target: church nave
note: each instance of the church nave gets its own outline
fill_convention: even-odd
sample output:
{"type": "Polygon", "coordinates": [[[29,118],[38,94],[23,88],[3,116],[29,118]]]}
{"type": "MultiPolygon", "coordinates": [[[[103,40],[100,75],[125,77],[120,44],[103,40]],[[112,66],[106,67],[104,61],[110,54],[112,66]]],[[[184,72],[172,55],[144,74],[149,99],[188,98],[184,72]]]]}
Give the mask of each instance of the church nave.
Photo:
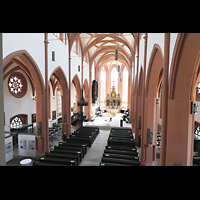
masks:
{"type": "MultiPolygon", "coordinates": [[[[101,161],[101,156],[105,154],[106,142],[110,142],[113,128],[130,129],[130,134],[125,131],[119,130],[115,135],[117,147],[120,143],[128,147],[137,147],[140,166],[200,166],[200,113],[199,109],[200,99],[200,33],[0,33],[0,167],[15,163],[20,166],[20,158],[30,158],[32,163],[36,159],[38,166],[40,158],[52,161],[52,166],[63,165],[62,158],[66,159],[66,164],[72,166],[78,165],[83,166],[98,166],[101,161]],[[66,155],[55,155],[57,151],[66,155]],[[79,144],[88,145],[87,149],[79,144]],[[86,125],[91,127],[86,129],[86,125]],[[55,152],[50,152],[55,148],[55,152]]],[[[129,158],[129,155],[125,155],[120,158],[129,158]]],[[[113,155],[117,159],[121,156],[113,155]]]]}

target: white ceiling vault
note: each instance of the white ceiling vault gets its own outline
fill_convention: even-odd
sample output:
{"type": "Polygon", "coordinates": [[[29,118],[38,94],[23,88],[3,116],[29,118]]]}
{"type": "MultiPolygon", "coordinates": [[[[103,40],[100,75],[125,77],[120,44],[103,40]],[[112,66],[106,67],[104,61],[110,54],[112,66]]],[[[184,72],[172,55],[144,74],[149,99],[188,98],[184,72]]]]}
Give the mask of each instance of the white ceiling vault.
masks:
{"type": "Polygon", "coordinates": [[[90,60],[90,64],[94,64],[98,67],[109,62],[114,60],[115,58],[115,51],[117,48],[118,52],[118,61],[127,66],[132,66],[133,60],[135,56],[136,47],[136,43],[138,38],[138,34],[136,33],[71,33],[67,36],[69,36],[69,40],[70,48],[71,48],[75,40],[79,39],[82,49],[82,54],[83,60],[85,56],[89,55],[90,60]]]}

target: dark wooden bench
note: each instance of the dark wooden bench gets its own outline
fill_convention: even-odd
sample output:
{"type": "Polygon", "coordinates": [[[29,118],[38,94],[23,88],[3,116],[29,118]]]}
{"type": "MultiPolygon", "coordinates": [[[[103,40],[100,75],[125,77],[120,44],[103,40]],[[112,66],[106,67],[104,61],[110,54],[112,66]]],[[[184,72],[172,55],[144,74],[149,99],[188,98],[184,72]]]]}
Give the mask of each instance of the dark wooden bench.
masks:
{"type": "Polygon", "coordinates": [[[122,159],[112,158],[106,157],[102,157],[102,158],[101,162],[106,163],[111,163],[124,164],[134,166],[140,166],[140,162],[137,160],[132,160],[122,159]]]}
{"type": "Polygon", "coordinates": [[[77,164],[77,167],[79,165],[80,161],[80,157],[78,155],[68,154],[52,153],[54,152],[47,153],[46,151],[45,156],[46,157],[56,158],[67,159],[76,160],[77,164]]]}
{"type": "Polygon", "coordinates": [[[80,160],[81,163],[83,156],[81,152],[76,150],[70,150],[56,149],[51,149],[50,152],[53,153],[68,154],[70,154],[79,156],[80,160]]]}
{"type": "Polygon", "coordinates": [[[103,153],[103,157],[115,158],[120,159],[135,160],[139,160],[139,157],[130,155],[115,154],[107,153],[103,153]]]}
{"type": "Polygon", "coordinates": [[[122,164],[112,163],[108,163],[100,162],[100,165],[98,166],[131,166],[129,165],[122,164]]]}
{"type": "Polygon", "coordinates": [[[51,163],[41,162],[37,160],[34,160],[33,162],[33,166],[72,166],[71,163],[69,165],[65,164],[66,165],[61,164],[51,163]]]}
{"type": "Polygon", "coordinates": [[[137,152],[137,149],[135,147],[131,147],[127,146],[129,147],[125,146],[120,146],[112,145],[108,145],[104,148],[108,149],[117,150],[122,150],[134,152],[137,152]]]}
{"type": "Polygon", "coordinates": [[[68,151],[69,150],[73,150],[77,152],[80,152],[82,158],[84,158],[85,152],[84,154],[84,150],[76,147],[60,146],[54,146],[54,149],[67,150],[68,151]]]}
{"type": "Polygon", "coordinates": [[[106,149],[105,148],[104,153],[111,154],[116,154],[129,155],[136,156],[137,158],[138,154],[138,153],[134,151],[130,151],[118,150],[106,149]]]}
{"type": "Polygon", "coordinates": [[[91,147],[92,145],[92,138],[87,137],[89,138],[77,137],[69,137],[71,138],[67,138],[66,141],[68,143],[87,143],[88,147],[91,147]]]}
{"type": "Polygon", "coordinates": [[[128,146],[134,148],[135,147],[135,143],[134,139],[127,140],[119,139],[115,139],[111,137],[109,137],[108,140],[108,145],[114,145],[119,146],[117,145],[122,146],[128,146]]]}
{"type": "Polygon", "coordinates": [[[69,143],[63,142],[59,142],[58,145],[61,146],[66,146],[77,147],[81,147],[85,149],[85,155],[87,152],[87,143],[83,144],[84,143],[69,143]]]}
{"type": "Polygon", "coordinates": [[[68,148],[68,147],[72,149],[72,148],[79,149],[83,151],[84,155],[87,153],[87,149],[86,146],[78,145],[76,144],[78,143],[71,144],[71,146],[69,142],[69,146],[67,143],[62,143],[62,145],[59,141],[58,146],[60,146],[64,148],[68,148]]]}
{"type": "Polygon", "coordinates": [[[62,164],[68,166],[77,166],[77,164],[76,160],[68,159],[55,158],[47,157],[40,157],[39,160],[41,162],[49,163],[62,164]]]}

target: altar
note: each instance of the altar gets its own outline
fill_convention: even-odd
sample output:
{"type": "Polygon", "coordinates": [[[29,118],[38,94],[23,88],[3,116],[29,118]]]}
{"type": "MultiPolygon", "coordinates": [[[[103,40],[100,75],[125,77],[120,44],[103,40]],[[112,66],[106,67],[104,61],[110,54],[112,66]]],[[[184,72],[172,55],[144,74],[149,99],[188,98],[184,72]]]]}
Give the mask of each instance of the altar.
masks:
{"type": "Polygon", "coordinates": [[[111,114],[116,114],[116,110],[117,111],[120,106],[121,108],[121,98],[119,93],[117,94],[115,90],[115,88],[113,85],[112,90],[110,94],[108,93],[106,98],[105,101],[105,106],[109,108],[110,112],[114,112],[111,114]]]}
{"type": "Polygon", "coordinates": [[[116,115],[114,114],[118,113],[118,109],[110,109],[107,111],[111,114],[116,115]]]}

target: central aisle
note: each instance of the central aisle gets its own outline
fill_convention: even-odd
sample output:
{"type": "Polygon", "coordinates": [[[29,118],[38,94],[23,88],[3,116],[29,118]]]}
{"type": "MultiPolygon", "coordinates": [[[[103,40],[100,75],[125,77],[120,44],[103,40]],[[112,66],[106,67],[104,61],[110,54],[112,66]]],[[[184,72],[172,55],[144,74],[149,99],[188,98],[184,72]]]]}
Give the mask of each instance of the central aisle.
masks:
{"type": "Polygon", "coordinates": [[[89,146],[87,149],[87,153],[83,159],[79,166],[99,166],[99,164],[101,160],[106,144],[107,146],[107,141],[110,131],[111,130],[100,130],[100,132],[94,142],[91,148],[89,146]]]}

